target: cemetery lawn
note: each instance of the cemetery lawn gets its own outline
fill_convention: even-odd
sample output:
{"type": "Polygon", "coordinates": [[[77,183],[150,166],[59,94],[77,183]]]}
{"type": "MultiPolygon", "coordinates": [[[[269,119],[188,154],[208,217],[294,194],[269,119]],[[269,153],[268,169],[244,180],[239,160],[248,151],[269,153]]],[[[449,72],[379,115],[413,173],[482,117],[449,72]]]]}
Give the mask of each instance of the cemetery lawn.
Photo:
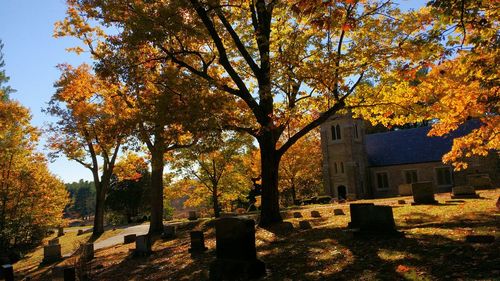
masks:
{"type": "MultiPolygon", "coordinates": [[[[260,280],[469,280],[497,280],[500,276],[500,213],[496,210],[495,203],[500,193],[496,190],[477,191],[481,199],[466,199],[450,202],[450,193],[435,195],[440,204],[412,206],[410,197],[355,201],[356,203],[372,202],[378,205],[392,205],[398,231],[404,232],[405,238],[355,239],[346,227],[350,219],[349,204],[310,205],[289,209],[284,212],[285,223],[268,229],[256,228],[258,258],[266,263],[268,275],[260,280]],[[465,236],[472,234],[495,235],[495,242],[488,244],[476,244],[465,242],[465,236]],[[302,219],[311,222],[312,230],[299,230],[299,223],[302,219]],[[333,216],[333,208],[341,208],[346,215],[333,216]],[[321,218],[311,218],[312,209],[321,212],[321,218]],[[302,212],[303,218],[293,218],[293,212],[302,212]],[[396,202],[400,199],[406,200],[406,204],[401,205],[396,202]],[[287,228],[292,223],[294,230],[287,228]]],[[[210,263],[215,259],[215,232],[208,219],[189,223],[178,229],[177,238],[168,242],[157,238],[153,246],[153,254],[147,257],[133,258],[131,252],[135,244],[120,245],[96,251],[95,258],[91,263],[91,275],[94,280],[207,280],[210,263]],[[188,254],[190,230],[204,230],[208,252],[194,259],[188,254]]]]}
{"type": "MultiPolygon", "coordinates": [[[[59,264],[53,264],[45,266],[39,266],[43,258],[43,246],[48,244],[48,241],[57,237],[57,232],[43,240],[42,246],[38,247],[28,254],[21,260],[14,264],[15,271],[23,274],[21,275],[27,275],[32,276],[34,280],[43,275],[48,273],[52,267],[69,262],[69,260],[63,261],[59,264]]],[[[90,240],[91,234],[90,230],[86,231],[81,235],[77,235],[78,229],[89,229],[89,227],[69,227],[65,229],[65,235],[58,238],[61,245],[61,252],[63,256],[71,254],[82,244],[90,240]]],[[[95,242],[98,242],[117,235],[121,233],[121,229],[112,230],[111,229],[104,232],[95,242]]]]}

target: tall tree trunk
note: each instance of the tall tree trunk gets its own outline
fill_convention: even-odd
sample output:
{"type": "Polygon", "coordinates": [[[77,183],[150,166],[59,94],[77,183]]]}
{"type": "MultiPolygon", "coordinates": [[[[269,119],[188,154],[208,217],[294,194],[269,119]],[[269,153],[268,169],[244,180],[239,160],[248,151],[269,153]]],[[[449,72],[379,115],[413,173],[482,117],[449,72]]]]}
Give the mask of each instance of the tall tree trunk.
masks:
{"type": "Polygon", "coordinates": [[[259,225],[262,226],[267,226],[276,223],[282,222],[282,219],[279,208],[279,192],[278,190],[279,162],[281,158],[275,148],[275,143],[265,136],[273,133],[270,132],[263,133],[264,137],[259,138],[260,151],[261,155],[261,168],[262,186],[261,209],[261,217],[259,225]]]}
{"type": "Polygon", "coordinates": [[[296,205],[297,200],[296,196],[296,192],[295,183],[292,177],[291,191],[292,193],[292,205],[296,205]]]}
{"type": "Polygon", "coordinates": [[[217,184],[213,184],[213,188],[212,195],[213,205],[214,215],[216,218],[220,217],[220,212],[218,199],[217,192],[217,188],[218,190],[217,184]]]}
{"type": "Polygon", "coordinates": [[[96,238],[100,236],[104,231],[104,215],[105,201],[106,187],[105,189],[102,182],[100,183],[96,183],[96,201],[94,219],[94,223],[93,232],[92,236],[96,238]]]}
{"type": "Polygon", "coordinates": [[[151,156],[152,161],[151,186],[151,217],[150,224],[149,233],[161,233],[163,230],[163,214],[164,210],[163,199],[163,172],[164,168],[163,151],[154,151],[151,156]]]}

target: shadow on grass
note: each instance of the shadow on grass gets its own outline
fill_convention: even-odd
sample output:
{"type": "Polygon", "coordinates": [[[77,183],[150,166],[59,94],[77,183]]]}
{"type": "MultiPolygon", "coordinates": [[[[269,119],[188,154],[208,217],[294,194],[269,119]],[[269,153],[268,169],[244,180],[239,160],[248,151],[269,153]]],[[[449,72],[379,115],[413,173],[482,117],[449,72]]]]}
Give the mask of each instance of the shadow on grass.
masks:
{"type": "MultiPolygon", "coordinates": [[[[257,247],[258,258],[265,262],[269,274],[260,280],[359,280],[385,280],[426,279],[435,280],[482,279],[490,280],[497,278],[499,271],[495,271],[500,263],[499,246],[498,238],[493,244],[473,244],[451,239],[443,235],[416,234],[408,235],[404,238],[394,238],[374,237],[370,239],[356,239],[344,228],[321,225],[328,222],[325,218],[314,219],[315,228],[308,230],[290,229],[290,222],[265,229],[276,235],[279,239],[275,241],[269,241],[257,247]]],[[[124,253],[124,259],[95,273],[98,280],[126,280],[133,277],[134,280],[207,280],[210,263],[215,259],[214,233],[208,224],[193,224],[181,230],[177,239],[148,257],[140,258],[133,258],[130,253],[124,253]],[[189,256],[189,231],[195,228],[203,228],[208,234],[205,238],[209,243],[209,251],[194,258],[189,256]]],[[[499,219],[495,214],[477,213],[475,220],[459,221],[459,214],[445,223],[434,222],[437,217],[421,213],[410,214],[421,217],[430,223],[423,226],[405,226],[398,229],[426,227],[434,227],[450,229],[464,227],[491,227],[498,229],[499,219]]],[[[99,263],[106,261],[106,257],[102,257],[99,263]]]]}

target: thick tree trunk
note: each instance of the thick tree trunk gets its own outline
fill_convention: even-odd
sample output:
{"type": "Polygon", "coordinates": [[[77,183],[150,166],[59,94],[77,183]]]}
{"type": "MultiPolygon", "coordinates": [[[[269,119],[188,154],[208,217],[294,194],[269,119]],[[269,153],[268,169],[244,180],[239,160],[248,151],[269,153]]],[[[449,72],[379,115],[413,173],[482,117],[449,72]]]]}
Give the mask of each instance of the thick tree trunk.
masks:
{"type": "Polygon", "coordinates": [[[220,217],[220,212],[218,199],[217,192],[217,185],[213,185],[212,200],[213,198],[213,207],[214,215],[216,218],[220,217]]]}
{"type": "Polygon", "coordinates": [[[292,205],[296,205],[297,200],[296,195],[296,191],[295,184],[292,178],[291,193],[292,191],[292,205]]]}
{"type": "Polygon", "coordinates": [[[93,233],[92,236],[96,238],[100,236],[104,232],[104,228],[105,196],[105,189],[101,183],[99,187],[98,187],[96,183],[96,201],[94,219],[93,233]]]}
{"type": "Polygon", "coordinates": [[[282,222],[282,218],[280,213],[279,206],[278,176],[280,158],[275,148],[275,143],[264,138],[259,140],[261,157],[261,170],[262,186],[261,209],[261,217],[259,225],[262,226],[266,226],[277,223],[282,222]]]}
{"type": "Polygon", "coordinates": [[[163,230],[163,214],[164,210],[163,199],[163,175],[164,167],[163,152],[152,152],[152,158],[151,189],[151,217],[150,224],[149,233],[161,233],[163,230]]]}

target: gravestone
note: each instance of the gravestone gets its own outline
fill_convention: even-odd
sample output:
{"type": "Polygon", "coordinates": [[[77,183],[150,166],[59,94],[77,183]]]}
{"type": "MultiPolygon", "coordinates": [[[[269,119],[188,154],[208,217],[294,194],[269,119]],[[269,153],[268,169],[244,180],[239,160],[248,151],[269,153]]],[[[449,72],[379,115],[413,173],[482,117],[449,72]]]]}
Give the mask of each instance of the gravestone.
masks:
{"type": "Polygon", "coordinates": [[[80,236],[78,235],[82,235],[84,231],[82,229],[78,229],[77,235],[80,236]]]}
{"type": "Polygon", "coordinates": [[[189,211],[188,221],[189,220],[193,220],[191,221],[196,220],[198,219],[197,212],[195,211],[189,211]]]}
{"type": "Polygon", "coordinates": [[[303,230],[307,230],[312,229],[312,227],[309,221],[305,220],[301,220],[303,221],[299,221],[299,228],[303,230]]]}
{"type": "Polygon", "coordinates": [[[12,265],[10,264],[5,264],[1,266],[0,271],[0,278],[2,278],[6,281],[14,281],[14,270],[12,265]]]}
{"type": "Polygon", "coordinates": [[[398,200],[398,204],[404,205],[405,204],[406,204],[405,200],[398,200]]]}
{"type": "Polygon", "coordinates": [[[475,189],[473,186],[456,186],[452,188],[452,194],[451,198],[454,199],[460,199],[475,198],[479,198],[479,196],[480,195],[476,194],[475,189]]]}
{"type": "Polygon", "coordinates": [[[359,236],[377,234],[400,236],[402,235],[396,229],[392,208],[391,206],[382,206],[366,204],[359,206],[352,206],[353,205],[361,205],[359,204],[351,204],[351,223],[349,224],[351,228],[355,228],[357,230],[353,233],[359,236]]]}
{"type": "Polygon", "coordinates": [[[201,231],[191,231],[190,234],[191,244],[191,248],[188,250],[192,257],[202,253],[206,251],[208,249],[205,245],[204,240],[204,233],[201,231]]]}
{"type": "Polygon", "coordinates": [[[125,235],[124,238],[124,244],[127,244],[132,243],[136,241],[136,234],[128,234],[130,235],[125,235]]]}
{"type": "Polygon", "coordinates": [[[216,235],[216,260],[210,264],[210,280],[242,280],[255,279],[265,275],[265,264],[257,258],[255,242],[255,224],[252,219],[236,218],[222,218],[215,221],[216,235]]]}
{"type": "Polygon", "coordinates": [[[58,261],[62,259],[61,252],[61,245],[59,244],[56,244],[52,245],[48,245],[44,246],[44,257],[42,261],[42,263],[52,263],[58,261]]]}
{"type": "Polygon", "coordinates": [[[436,204],[437,202],[434,198],[434,192],[433,183],[431,182],[419,182],[415,183],[412,183],[412,191],[414,202],[412,205],[427,204],[436,204]]]}
{"type": "Polygon", "coordinates": [[[134,255],[139,256],[145,256],[151,254],[151,238],[150,236],[146,234],[147,235],[140,235],[136,237],[136,248],[134,252],[134,255]]]}
{"type": "Polygon", "coordinates": [[[49,245],[55,245],[59,244],[59,240],[58,238],[54,238],[50,240],[49,241],[49,245]]]}
{"type": "Polygon", "coordinates": [[[302,218],[303,217],[301,213],[302,212],[294,212],[293,215],[294,218],[302,218]]]}
{"type": "Polygon", "coordinates": [[[344,211],[341,209],[334,209],[334,214],[335,216],[340,215],[345,215],[344,211]]]}
{"type": "Polygon", "coordinates": [[[162,236],[163,239],[174,239],[176,236],[176,227],[172,225],[166,225],[165,227],[164,225],[164,230],[162,236]]]}
{"type": "Polygon", "coordinates": [[[64,281],[75,281],[76,279],[76,272],[75,267],[68,267],[70,266],[63,268],[63,277],[64,281]]]}
{"type": "Polygon", "coordinates": [[[365,210],[367,208],[372,208],[370,207],[375,205],[372,203],[353,203],[349,205],[351,218],[351,222],[348,223],[348,227],[351,228],[359,228],[360,222],[367,212],[370,212],[365,210]]]}
{"type": "Polygon", "coordinates": [[[398,194],[401,196],[411,196],[412,194],[412,184],[402,184],[398,186],[398,194]]]}
{"type": "Polygon", "coordinates": [[[319,211],[314,210],[312,211],[311,212],[311,217],[315,218],[319,218],[321,217],[321,213],[320,215],[319,211]]]}
{"type": "Polygon", "coordinates": [[[82,254],[81,256],[84,261],[89,261],[93,259],[94,257],[94,244],[92,243],[87,243],[82,246],[82,254]]]}
{"type": "Polygon", "coordinates": [[[58,237],[65,235],[64,234],[64,228],[63,227],[59,227],[58,230],[58,237]]]}

